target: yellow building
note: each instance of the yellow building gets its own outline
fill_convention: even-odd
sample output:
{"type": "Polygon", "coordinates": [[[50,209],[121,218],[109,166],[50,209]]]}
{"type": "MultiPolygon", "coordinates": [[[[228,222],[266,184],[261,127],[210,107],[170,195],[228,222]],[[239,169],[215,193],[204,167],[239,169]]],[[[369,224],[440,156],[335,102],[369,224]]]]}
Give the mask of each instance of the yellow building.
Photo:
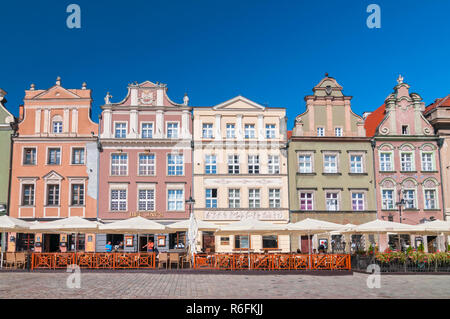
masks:
{"type": "MultiPolygon", "coordinates": [[[[266,107],[240,96],[234,98],[213,107],[193,107],[194,121],[193,135],[194,139],[193,170],[194,174],[193,193],[195,200],[194,212],[197,219],[212,222],[218,225],[226,225],[233,222],[250,218],[284,224],[289,221],[287,160],[286,153],[286,108],[266,107]]],[[[247,251],[249,244],[248,234],[228,236],[216,236],[211,232],[203,232],[199,234],[198,249],[213,252],[222,252],[247,251]]],[[[266,250],[290,252],[289,235],[250,235],[250,251],[259,252],[266,250]]]]}

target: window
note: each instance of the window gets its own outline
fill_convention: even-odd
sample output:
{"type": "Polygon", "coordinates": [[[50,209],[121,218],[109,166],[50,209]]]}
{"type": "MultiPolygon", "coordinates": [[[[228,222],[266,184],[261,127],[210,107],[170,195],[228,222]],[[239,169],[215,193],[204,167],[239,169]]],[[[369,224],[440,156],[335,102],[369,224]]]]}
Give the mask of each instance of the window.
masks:
{"type": "Polygon", "coordinates": [[[53,130],[52,128],[53,133],[62,133],[63,123],[60,121],[54,121],[53,124],[53,130]]]}
{"type": "Polygon", "coordinates": [[[243,235],[235,235],[235,241],[234,239],[235,244],[235,248],[238,249],[249,249],[249,236],[247,235],[241,236],[243,235]]]}
{"type": "Polygon", "coordinates": [[[407,135],[409,134],[409,130],[408,125],[402,125],[402,135],[407,135]]]}
{"type": "Polygon", "coordinates": [[[169,189],[168,192],[168,210],[171,211],[179,211],[183,210],[184,204],[184,191],[181,189],[169,189]]]}
{"type": "Polygon", "coordinates": [[[208,123],[204,123],[203,125],[202,134],[203,138],[213,138],[213,124],[208,123]]]}
{"type": "Polygon", "coordinates": [[[167,123],[167,138],[178,138],[178,123],[167,123]]]}
{"type": "Polygon", "coordinates": [[[32,184],[26,184],[22,186],[22,206],[34,206],[34,185],[32,184]]]}
{"type": "Polygon", "coordinates": [[[36,149],[34,148],[25,148],[24,151],[23,164],[26,165],[36,165],[36,149]]]}
{"type": "Polygon", "coordinates": [[[324,128],[322,127],[318,127],[317,130],[317,136],[322,137],[324,136],[324,128]]]}
{"type": "Polygon", "coordinates": [[[277,249],[278,247],[278,236],[274,235],[263,235],[262,238],[262,248],[265,249],[277,249]]]}
{"type": "Polygon", "coordinates": [[[339,210],[338,201],[338,193],[336,192],[327,192],[326,195],[326,210],[331,211],[335,211],[339,210]]]}
{"type": "Polygon", "coordinates": [[[139,192],[139,198],[138,205],[139,211],[154,211],[155,209],[155,198],[154,189],[140,189],[139,192]]]}
{"type": "Polygon", "coordinates": [[[425,171],[433,171],[433,153],[422,153],[422,170],[425,171]]]}
{"type": "Polygon", "coordinates": [[[227,124],[226,125],[226,137],[229,138],[235,138],[235,124],[229,124],[231,123],[227,124]]]}
{"type": "Polygon", "coordinates": [[[84,164],[85,162],[85,149],[83,148],[73,148],[72,151],[72,164],[84,164]]]}
{"type": "Polygon", "coordinates": [[[179,176],[183,175],[183,155],[172,154],[168,154],[168,175],[171,176],[179,176]]]}
{"type": "Polygon", "coordinates": [[[391,158],[391,153],[380,153],[380,171],[393,171],[392,163],[391,158]]]}
{"type": "Polygon", "coordinates": [[[216,163],[217,163],[216,155],[206,155],[205,162],[205,174],[216,174],[217,172],[217,167],[216,163]]]}
{"type": "Polygon", "coordinates": [[[47,188],[47,205],[50,206],[59,206],[59,185],[48,185],[47,188]]]}
{"type": "Polygon", "coordinates": [[[336,127],[335,130],[335,136],[337,137],[341,137],[342,135],[342,128],[338,127],[336,127]]]}
{"type": "Polygon", "coordinates": [[[111,157],[111,175],[117,176],[126,175],[127,175],[128,159],[128,158],[127,154],[112,154],[111,157]]]}
{"type": "Polygon", "coordinates": [[[413,171],[413,166],[412,153],[401,153],[401,170],[404,171],[413,171]]]}
{"type": "Polygon", "coordinates": [[[142,123],[142,138],[153,138],[153,123],[142,123]]]}
{"type": "Polygon", "coordinates": [[[324,172],[327,173],[337,173],[337,156],[335,155],[325,155],[324,158],[324,172]]]}
{"type": "Polygon", "coordinates": [[[281,189],[269,189],[269,207],[272,208],[279,208],[281,207],[280,190],[281,189]]]}
{"type": "Polygon", "coordinates": [[[313,193],[311,192],[301,192],[300,195],[300,210],[313,210],[313,193]]]}
{"type": "Polygon", "coordinates": [[[268,158],[268,173],[271,174],[279,174],[280,172],[279,156],[271,155],[269,155],[268,158]]]}
{"type": "Polygon", "coordinates": [[[246,139],[251,139],[255,138],[255,125],[253,124],[245,124],[244,131],[244,135],[246,139]]]}
{"type": "Polygon", "coordinates": [[[260,208],[260,190],[258,189],[249,189],[249,208],[260,208]]]}
{"type": "Polygon", "coordinates": [[[61,161],[61,150],[58,148],[49,148],[48,151],[48,164],[51,165],[60,165],[61,161]]]}
{"type": "Polygon", "coordinates": [[[427,189],[426,191],[425,189],[425,209],[435,209],[437,208],[436,201],[436,191],[427,189]]]}
{"type": "Polygon", "coordinates": [[[84,205],[84,185],[82,184],[72,184],[71,187],[71,204],[72,206],[79,205],[84,205]]]}
{"type": "Polygon", "coordinates": [[[259,156],[257,155],[249,155],[248,158],[248,173],[251,174],[259,174],[259,156]]]}
{"type": "Polygon", "coordinates": [[[111,191],[111,200],[110,205],[111,211],[126,211],[127,209],[127,190],[125,189],[114,189],[112,190],[111,191]]]}
{"type": "Polygon", "coordinates": [[[298,158],[299,168],[299,172],[302,173],[312,173],[312,156],[310,155],[299,155],[298,158]]]}
{"type": "Polygon", "coordinates": [[[229,208],[240,208],[240,189],[229,189],[228,192],[228,196],[229,208]]]}
{"type": "Polygon", "coordinates": [[[127,130],[127,123],[115,123],[115,138],[126,138],[127,130]]]}
{"type": "Polygon", "coordinates": [[[206,208],[217,208],[217,189],[206,189],[206,208]]]}
{"type": "Polygon", "coordinates": [[[156,175],[155,174],[155,155],[153,154],[139,154],[139,175],[148,176],[156,175]]]}
{"type": "Polygon", "coordinates": [[[229,238],[231,237],[227,236],[221,236],[220,239],[220,245],[228,245],[230,244],[230,240],[229,238]]]}
{"type": "Polygon", "coordinates": [[[228,155],[228,173],[231,174],[239,174],[240,170],[239,157],[239,155],[228,155]]]}
{"type": "Polygon", "coordinates": [[[390,210],[394,209],[394,191],[392,190],[382,190],[382,209],[386,210],[390,210]]]}
{"type": "Polygon", "coordinates": [[[275,124],[267,124],[266,127],[266,138],[269,139],[274,139],[276,137],[275,132],[275,124]]]}
{"type": "Polygon", "coordinates": [[[352,200],[352,210],[355,211],[360,211],[364,210],[364,193],[353,193],[351,194],[352,200]]]}
{"type": "Polygon", "coordinates": [[[351,155],[350,158],[350,172],[353,173],[363,173],[363,156],[361,155],[351,155]]]}
{"type": "Polygon", "coordinates": [[[408,209],[415,209],[416,205],[415,204],[415,190],[403,190],[403,196],[405,203],[405,208],[408,209]]]}

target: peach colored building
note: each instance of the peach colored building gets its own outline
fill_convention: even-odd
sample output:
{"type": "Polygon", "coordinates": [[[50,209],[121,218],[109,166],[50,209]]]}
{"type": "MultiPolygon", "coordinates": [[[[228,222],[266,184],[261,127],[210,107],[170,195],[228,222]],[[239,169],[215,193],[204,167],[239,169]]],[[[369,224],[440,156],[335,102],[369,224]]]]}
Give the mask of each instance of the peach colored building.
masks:
{"type": "MultiPolygon", "coordinates": [[[[165,224],[189,218],[189,210],[185,202],[191,194],[192,170],[191,132],[192,128],[191,109],[188,105],[188,96],[184,96],[183,103],[177,104],[168,98],[166,85],[146,81],[139,84],[135,83],[128,86],[128,95],[118,103],[111,103],[109,92],[105,98],[105,104],[101,107],[103,111],[100,123],[100,142],[101,146],[99,174],[99,217],[105,222],[111,222],[136,216],[152,219],[165,224]]],[[[148,234],[130,237],[126,234],[113,236],[112,234],[98,236],[97,250],[102,251],[106,242],[111,241],[113,245],[125,241],[124,250],[129,251],[141,250],[148,240],[154,241],[160,252],[171,248],[184,240],[184,233],[178,234],[148,234]]]]}
{"type": "MultiPolygon", "coordinates": [[[[30,89],[25,91],[24,104],[21,108],[17,134],[13,139],[13,149],[10,215],[27,221],[47,221],[74,216],[95,220],[97,216],[97,177],[98,151],[97,147],[98,125],[91,120],[91,91],[84,82],[80,89],[67,89],[62,87],[59,76],[55,85],[48,89],[37,90],[33,83],[30,89]]],[[[12,233],[8,237],[8,251],[20,250],[33,249],[37,252],[75,250],[75,235],[37,234],[33,236],[12,233]]],[[[77,248],[92,252],[95,248],[95,234],[79,235],[77,248]]]]}

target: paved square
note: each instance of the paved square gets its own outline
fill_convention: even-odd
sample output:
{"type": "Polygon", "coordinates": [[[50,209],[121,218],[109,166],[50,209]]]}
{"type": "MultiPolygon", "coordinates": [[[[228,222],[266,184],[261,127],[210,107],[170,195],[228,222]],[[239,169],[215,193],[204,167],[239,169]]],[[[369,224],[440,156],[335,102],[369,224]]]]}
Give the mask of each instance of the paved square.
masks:
{"type": "Polygon", "coordinates": [[[343,276],[328,276],[293,274],[230,274],[209,274],[141,272],[97,272],[85,270],[81,272],[81,288],[67,288],[66,281],[71,274],[63,272],[0,272],[0,298],[165,298],[254,298],[261,299],[286,298],[290,299],[303,298],[450,298],[450,275],[381,275],[381,289],[369,289],[366,284],[368,275],[359,273],[343,276]]]}

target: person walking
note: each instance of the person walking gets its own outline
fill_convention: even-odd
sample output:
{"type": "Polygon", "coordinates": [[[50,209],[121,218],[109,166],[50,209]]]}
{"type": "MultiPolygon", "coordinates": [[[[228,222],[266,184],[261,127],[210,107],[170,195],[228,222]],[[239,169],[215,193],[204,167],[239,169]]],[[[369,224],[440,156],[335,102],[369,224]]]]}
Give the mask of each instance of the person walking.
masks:
{"type": "Polygon", "coordinates": [[[153,252],[154,250],[154,245],[153,241],[148,241],[147,244],[142,247],[143,249],[146,248],[147,250],[147,252],[153,252]]]}

